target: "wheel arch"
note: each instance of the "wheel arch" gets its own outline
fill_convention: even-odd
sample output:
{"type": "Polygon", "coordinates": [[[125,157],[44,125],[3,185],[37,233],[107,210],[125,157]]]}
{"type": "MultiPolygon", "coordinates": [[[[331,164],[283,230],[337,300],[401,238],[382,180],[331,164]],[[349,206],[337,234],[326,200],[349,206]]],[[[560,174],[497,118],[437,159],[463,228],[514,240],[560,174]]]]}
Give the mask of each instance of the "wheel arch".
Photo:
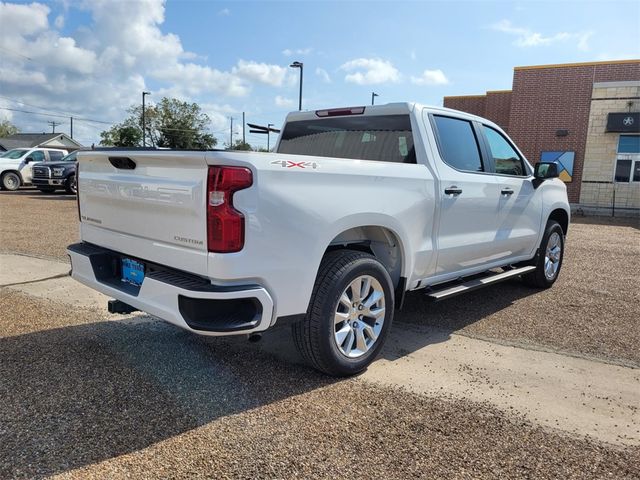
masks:
{"type": "Polygon", "coordinates": [[[9,173],[13,173],[17,174],[20,179],[21,183],[25,184],[24,183],[24,179],[21,173],[18,169],[10,169],[12,168],[4,170],[1,172],[0,173],[0,178],[2,178],[5,174],[9,173]]]}
{"type": "Polygon", "coordinates": [[[566,237],[568,229],[569,223],[569,213],[565,209],[559,208],[555,208],[549,215],[548,220],[553,220],[559,223],[566,237]]]}
{"type": "Polygon", "coordinates": [[[325,250],[325,254],[330,251],[341,249],[349,249],[363,251],[372,254],[387,269],[396,289],[403,284],[406,268],[405,249],[400,235],[388,226],[376,225],[363,225],[346,229],[334,236],[325,250]]]}

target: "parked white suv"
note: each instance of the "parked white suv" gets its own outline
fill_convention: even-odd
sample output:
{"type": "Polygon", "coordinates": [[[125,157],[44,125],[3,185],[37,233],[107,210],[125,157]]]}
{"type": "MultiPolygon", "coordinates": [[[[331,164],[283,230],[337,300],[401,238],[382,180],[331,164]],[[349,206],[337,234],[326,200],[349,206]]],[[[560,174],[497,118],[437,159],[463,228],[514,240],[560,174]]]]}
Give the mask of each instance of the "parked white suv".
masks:
{"type": "Polygon", "coordinates": [[[80,152],[77,171],[81,243],[69,246],[73,278],[118,300],[110,302],[111,311],[143,310],[199,335],[257,334],[275,325],[292,323],[295,343],[311,365],[331,375],[350,375],[362,371],[378,354],[391,326],[394,310],[402,305],[405,292],[421,289],[435,301],[520,275],[534,287],[548,288],[556,281],[561,267],[570,211],[565,187],[553,163],[538,163],[534,169],[504,132],[487,119],[448,109],[406,103],[290,113],[274,153],[210,151],[147,151],[121,150],[80,152]]]}
{"type": "Polygon", "coordinates": [[[32,168],[34,163],[49,161],[58,161],[68,154],[67,150],[63,149],[45,148],[36,147],[34,148],[16,148],[3,153],[0,157],[0,188],[8,190],[16,190],[22,185],[27,185],[31,184],[32,176],[32,168]]]}

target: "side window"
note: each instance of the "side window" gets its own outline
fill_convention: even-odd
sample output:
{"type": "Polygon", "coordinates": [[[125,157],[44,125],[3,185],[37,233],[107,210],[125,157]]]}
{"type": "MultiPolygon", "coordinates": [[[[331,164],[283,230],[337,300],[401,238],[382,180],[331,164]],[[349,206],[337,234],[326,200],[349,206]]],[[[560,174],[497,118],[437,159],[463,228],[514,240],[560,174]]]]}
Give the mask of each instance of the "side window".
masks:
{"type": "Polygon", "coordinates": [[[63,156],[62,152],[49,150],[48,152],[50,160],[53,161],[58,161],[62,159],[64,155],[63,156]]]}
{"type": "Polygon", "coordinates": [[[522,176],[527,174],[522,158],[502,135],[497,131],[490,127],[483,125],[483,130],[486,136],[489,145],[490,151],[494,161],[496,173],[500,174],[522,176]]]}
{"type": "Polygon", "coordinates": [[[439,149],[444,162],[450,166],[459,170],[474,172],[480,172],[484,171],[477,139],[474,132],[471,122],[465,120],[437,115],[433,116],[436,125],[439,149]]]}
{"type": "Polygon", "coordinates": [[[36,162],[38,162],[45,161],[45,157],[43,152],[38,150],[32,152],[28,155],[36,162]]]}

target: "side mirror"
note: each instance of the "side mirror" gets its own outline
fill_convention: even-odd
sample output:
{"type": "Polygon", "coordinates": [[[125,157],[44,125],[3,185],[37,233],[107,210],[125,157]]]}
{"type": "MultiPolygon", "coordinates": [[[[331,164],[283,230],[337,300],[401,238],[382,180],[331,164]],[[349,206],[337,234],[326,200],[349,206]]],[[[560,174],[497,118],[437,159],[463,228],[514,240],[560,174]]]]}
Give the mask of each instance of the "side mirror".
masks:
{"type": "Polygon", "coordinates": [[[535,165],[534,170],[534,175],[535,179],[542,180],[559,177],[558,168],[556,163],[550,162],[540,162],[535,165]]]}
{"type": "Polygon", "coordinates": [[[532,183],[534,188],[538,188],[545,180],[559,177],[558,169],[556,163],[550,162],[540,162],[535,165],[534,170],[534,178],[532,183]]]}
{"type": "Polygon", "coordinates": [[[34,161],[34,158],[30,156],[29,156],[25,159],[25,163],[30,163],[34,161]]]}

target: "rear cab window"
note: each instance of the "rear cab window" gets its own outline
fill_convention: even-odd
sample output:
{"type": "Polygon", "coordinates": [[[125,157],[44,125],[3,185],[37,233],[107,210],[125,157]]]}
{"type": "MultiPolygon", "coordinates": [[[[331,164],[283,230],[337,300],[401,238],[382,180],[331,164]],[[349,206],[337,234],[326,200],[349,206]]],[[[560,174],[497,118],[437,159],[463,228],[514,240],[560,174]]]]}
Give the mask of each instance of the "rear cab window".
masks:
{"type": "Polygon", "coordinates": [[[287,122],[282,133],[278,149],[278,153],[365,160],[416,164],[416,157],[410,117],[407,113],[398,115],[368,115],[353,117],[337,117],[287,122]]]}
{"type": "Polygon", "coordinates": [[[457,170],[474,173],[485,172],[478,140],[472,122],[459,118],[440,115],[432,115],[435,126],[437,143],[439,152],[444,163],[457,170]]]}

